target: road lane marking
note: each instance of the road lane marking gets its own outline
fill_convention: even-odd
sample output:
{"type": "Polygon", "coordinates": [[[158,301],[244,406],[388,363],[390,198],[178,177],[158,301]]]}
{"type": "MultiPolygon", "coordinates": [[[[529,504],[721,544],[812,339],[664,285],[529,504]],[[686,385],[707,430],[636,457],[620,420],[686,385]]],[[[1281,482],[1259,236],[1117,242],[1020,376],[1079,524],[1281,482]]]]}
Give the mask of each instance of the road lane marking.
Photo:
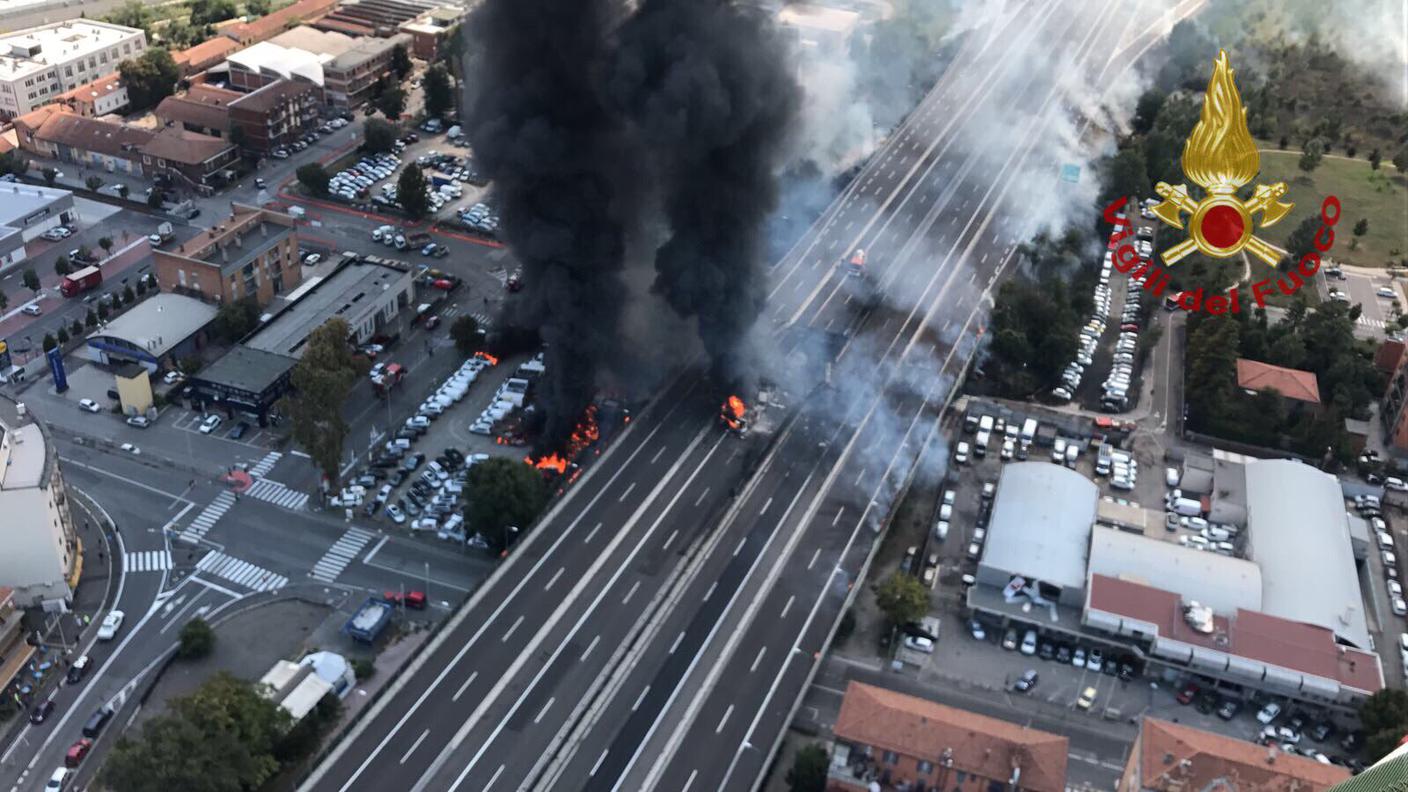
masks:
{"type": "Polygon", "coordinates": [[[472,684],[477,677],[479,672],[476,671],[472,673],[458,689],[454,695],[451,701],[458,701],[467,688],[472,684]]]}
{"type": "Polygon", "coordinates": [[[738,544],[732,554],[735,558],[739,554],[748,540],[748,536],[745,534],[740,540],[738,544]]]}
{"type": "Polygon", "coordinates": [[[550,590],[565,571],[565,567],[560,567],[545,586],[544,590],[550,590]]]}
{"type": "Polygon", "coordinates": [[[363,559],[363,563],[370,563],[377,553],[389,540],[390,536],[386,535],[381,538],[373,547],[363,559]]]}
{"type": "Polygon", "coordinates": [[[624,502],[634,489],[637,483],[632,482],[626,489],[618,499],[618,502],[624,502]]]}
{"type": "Polygon", "coordinates": [[[758,654],[749,669],[750,673],[755,672],[766,651],[766,644],[760,647],[758,654]]]}
{"type": "Polygon", "coordinates": [[[651,688],[648,684],[641,692],[631,708],[631,711],[636,711],[651,688]]]}
{"type": "Polygon", "coordinates": [[[428,735],[430,730],[427,727],[418,738],[413,743],[403,755],[398,763],[404,765],[407,760],[414,751],[418,748],[428,735]]]}
{"type": "MultiPolygon", "coordinates": [[[[815,550],[813,555],[807,566],[807,570],[811,570],[815,564],[819,557],[822,548],[818,547],[815,550]]],[[[833,519],[833,526],[835,521],[833,519]]]]}
{"type": "Polygon", "coordinates": [[[766,513],[772,504],[773,502],[773,498],[769,497],[764,504],[759,513],[760,516],[766,513]]]}
{"type": "Polygon", "coordinates": [[[638,589],[640,585],[640,581],[636,580],[628,591],[623,600],[623,605],[628,604],[631,599],[638,589]]]}
{"type": "Polygon", "coordinates": [[[594,636],[587,648],[582,654],[579,659],[584,662],[597,645],[600,639],[599,635],[594,636]]]}
{"type": "Polygon", "coordinates": [[[785,618],[792,604],[795,599],[795,595],[790,596],[780,614],[779,618],[785,618]]]}
{"type": "Polygon", "coordinates": [[[662,546],[662,550],[667,549],[676,537],[678,533],[678,529],[674,529],[664,542],[662,546]]]}
{"type": "Polygon", "coordinates": [[[714,580],[711,584],[709,588],[703,596],[702,601],[708,601],[714,592],[717,585],[718,580],[714,580]]]}
{"type": "Polygon", "coordinates": [[[694,507],[699,507],[702,503],[710,491],[710,487],[705,487],[696,501],[695,500],[694,507]]]}
{"type": "Polygon", "coordinates": [[[680,644],[685,635],[685,631],[681,631],[677,636],[670,648],[668,654],[673,654],[680,644]]]}
{"type": "Polygon", "coordinates": [[[512,635],[524,620],[525,616],[520,615],[501,639],[501,642],[507,642],[512,635]]]}
{"type": "Polygon", "coordinates": [[[609,751],[609,747],[604,749],[598,759],[593,766],[589,773],[589,776],[594,776],[606,757],[609,751]]]}
{"type": "Polygon", "coordinates": [[[534,725],[540,723],[542,719],[555,701],[555,697],[550,697],[536,716],[533,721],[534,725]]]}
{"type": "Polygon", "coordinates": [[[734,704],[729,704],[715,731],[716,734],[721,733],[734,709],[734,704]]]}
{"type": "Polygon", "coordinates": [[[590,543],[599,529],[603,526],[603,522],[598,522],[585,537],[583,541],[584,545],[590,543]]]}

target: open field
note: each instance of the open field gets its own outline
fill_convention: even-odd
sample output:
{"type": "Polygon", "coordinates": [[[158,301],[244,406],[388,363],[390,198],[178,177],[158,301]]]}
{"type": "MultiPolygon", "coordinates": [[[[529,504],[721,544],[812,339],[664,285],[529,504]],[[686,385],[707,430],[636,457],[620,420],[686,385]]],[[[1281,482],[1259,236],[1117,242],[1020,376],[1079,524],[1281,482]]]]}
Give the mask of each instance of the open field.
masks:
{"type": "Polygon", "coordinates": [[[1298,167],[1300,152],[1281,152],[1262,149],[1260,183],[1286,181],[1290,189],[1289,197],[1295,204],[1294,210],[1278,224],[1258,233],[1281,247],[1304,217],[1316,215],[1325,196],[1331,194],[1338,196],[1343,208],[1343,218],[1336,227],[1335,245],[1328,257],[1340,262],[1361,266],[1384,267],[1408,257],[1408,181],[1386,160],[1378,171],[1372,170],[1366,160],[1327,156],[1312,174],[1306,175],[1298,167]],[[1369,229],[1356,250],[1350,251],[1353,225],[1361,218],[1368,218],[1369,229]]]}

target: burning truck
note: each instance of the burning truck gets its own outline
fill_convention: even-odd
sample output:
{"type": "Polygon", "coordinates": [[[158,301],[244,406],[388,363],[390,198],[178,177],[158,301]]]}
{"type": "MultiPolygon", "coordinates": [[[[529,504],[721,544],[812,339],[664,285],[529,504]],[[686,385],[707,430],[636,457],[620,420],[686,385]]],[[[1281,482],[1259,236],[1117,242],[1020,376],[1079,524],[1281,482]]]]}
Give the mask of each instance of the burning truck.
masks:
{"type": "Polygon", "coordinates": [[[754,431],[770,434],[780,416],[786,412],[779,399],[780,393],[770,384],[761,386],[751,405],[740,396],[732,394],[726,397],[720,406],[719,415],[720,427],[740,437],[746,436],[754,431]]]}

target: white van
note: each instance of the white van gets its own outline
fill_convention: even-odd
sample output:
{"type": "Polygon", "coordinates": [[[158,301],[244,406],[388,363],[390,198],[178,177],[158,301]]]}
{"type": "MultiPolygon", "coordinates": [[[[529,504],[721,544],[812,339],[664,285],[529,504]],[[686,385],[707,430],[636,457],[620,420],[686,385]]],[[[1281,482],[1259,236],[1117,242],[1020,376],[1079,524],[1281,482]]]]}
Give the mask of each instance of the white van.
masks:
{"type": "Polygon", "coordinates": [[[66,768],[61,767],[55,769],[49,780],[44,788],[45,792],[59,792],[68,788],[68,783],[71,771],[66,768]]]}
{"type": "Polygon", "coordinates": [[[1054,441],[1053,449],[1051,455],[1051,461],[1055,463],[1060,464],[1064,462],[1066,454],[1067,441],[1061,437],[1056,437],[1054,441]]]}
{"type": "Polygon", "coordinates": [[[990,433],[994,425],[994,418],[990,415],[984,415],[980,417],[979,426],[979,430],[990,433]]]}
{"type": "Polygon", "coordinates": [[[1202,510],[1201,503],[1197,500],[1179,497],[1171,500],[1169,504],[1169,510],[1182,516],[1192,517],[1201,515],[1202,510]]]}
{"type": "Polygon", "coordinates": [[[1021,429],[1020,435],[1023,442],[1029,443],[1033,440],[1038,427],[1038,423],[1036,419],[1028,417],[1025,421],[1021,429]]]}
{"type": "Polygon", "coordinates": [[[987,429],[980,429],[975,438],[974,451],[975,455],[981,458],[985,456],[986,451],[990,438],[990,431],[987,429]]]}

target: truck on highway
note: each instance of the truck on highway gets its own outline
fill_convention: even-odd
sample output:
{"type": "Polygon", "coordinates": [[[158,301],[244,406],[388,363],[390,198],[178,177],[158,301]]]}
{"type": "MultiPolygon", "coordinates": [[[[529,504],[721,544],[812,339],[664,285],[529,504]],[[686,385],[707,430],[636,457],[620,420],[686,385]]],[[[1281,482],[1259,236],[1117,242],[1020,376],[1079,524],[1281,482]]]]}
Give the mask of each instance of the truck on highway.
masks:
{"type": "Polygon", "coordinates": [[[97,287],[102,281],[102,273],[96,266],[88,266],[64,276],[60,284],[60,292],[66,297],[72,297],[97,287]]]}
{"type": "Polygon", "coordinates": [[[864,275],[866,259],[866,252],[862,249],[857,248],[851,255],[847,263],[847,271],[850,276],[857,277],[861,277],[864,275]]]}

